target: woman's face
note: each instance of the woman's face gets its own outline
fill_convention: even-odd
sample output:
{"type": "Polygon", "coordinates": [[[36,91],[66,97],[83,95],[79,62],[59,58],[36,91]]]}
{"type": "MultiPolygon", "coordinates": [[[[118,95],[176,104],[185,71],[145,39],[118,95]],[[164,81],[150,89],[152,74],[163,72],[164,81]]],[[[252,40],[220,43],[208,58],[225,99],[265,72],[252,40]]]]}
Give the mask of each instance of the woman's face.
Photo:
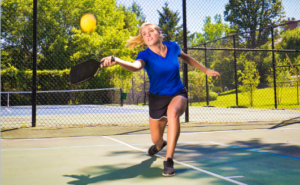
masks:
{"type": "Polygon", "coordinates": [[[161,33],[156,30],[153,25],[148,25],[144,27],[143,27],[141,31],[142,36],[145,43],[148,47],[152,45],[154,45],[160,42],[160,37],[161,33]]]}

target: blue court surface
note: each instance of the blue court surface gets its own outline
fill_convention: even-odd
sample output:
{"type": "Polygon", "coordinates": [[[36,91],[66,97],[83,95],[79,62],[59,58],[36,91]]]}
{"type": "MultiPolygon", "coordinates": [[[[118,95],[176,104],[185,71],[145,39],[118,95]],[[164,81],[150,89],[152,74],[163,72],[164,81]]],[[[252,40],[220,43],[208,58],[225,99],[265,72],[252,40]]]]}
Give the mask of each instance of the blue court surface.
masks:
{"type": "MultiPolygon", "coordinates": [[[[45,105],[41,106],[37,106],[37,115],[58,115],[89,114],[99,114],[120,113],[131,113],[148,112],[148,109],[147,109],[125,108],[120,106],[112,106],[98,105],[100,106],[94,105],[45,105]]],[[[28,116],[32,115],[32,107],[30,106],[23,106],[3,107],[2,105],[1,110],[1,117],[6,116],[28,116]]]]}

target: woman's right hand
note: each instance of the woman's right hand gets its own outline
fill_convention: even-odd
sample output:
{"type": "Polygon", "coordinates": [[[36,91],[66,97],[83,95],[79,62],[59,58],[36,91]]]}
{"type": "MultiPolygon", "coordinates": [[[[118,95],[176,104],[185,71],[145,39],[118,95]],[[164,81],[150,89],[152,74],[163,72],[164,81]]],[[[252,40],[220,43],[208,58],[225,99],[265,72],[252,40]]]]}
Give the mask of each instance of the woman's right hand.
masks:
{"type": "Polygon", "coordinates": [[[109,67],[114,65],[118,62],[116,62],[116,57],[112,56],[107,57],[103,58],[102,57],[100,66],[101,68],[105,67],[109,67]]]}

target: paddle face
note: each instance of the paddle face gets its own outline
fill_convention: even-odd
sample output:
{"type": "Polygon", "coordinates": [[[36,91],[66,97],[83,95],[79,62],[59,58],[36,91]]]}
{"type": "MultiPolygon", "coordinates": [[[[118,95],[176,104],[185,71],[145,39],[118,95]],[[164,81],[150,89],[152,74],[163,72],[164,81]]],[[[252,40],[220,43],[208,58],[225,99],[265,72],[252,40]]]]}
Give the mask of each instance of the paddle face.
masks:
{"type": "Polygon", "coordinates": [[[75,65],[71,67],[70,76],[70,80],[71,84],[79,84],[92,78],[97,75],[98,72],[100,68],[100,65],[101,63],[93,59],[89,59],[75,65]]]}

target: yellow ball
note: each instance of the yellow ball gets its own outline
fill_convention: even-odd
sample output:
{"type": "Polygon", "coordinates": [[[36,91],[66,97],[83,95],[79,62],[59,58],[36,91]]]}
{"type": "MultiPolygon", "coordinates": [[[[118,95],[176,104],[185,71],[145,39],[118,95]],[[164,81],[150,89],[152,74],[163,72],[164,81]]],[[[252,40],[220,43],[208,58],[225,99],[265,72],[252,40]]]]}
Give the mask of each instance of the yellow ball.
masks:
{"type": "Polygon", "coordinates": [[[93,14],[89,13],[87,13],[83,15],[80,20],[80,26],[82,31],[88,33],[89,33],[95,30],[96,26],[96,18],[93,14]]]}

